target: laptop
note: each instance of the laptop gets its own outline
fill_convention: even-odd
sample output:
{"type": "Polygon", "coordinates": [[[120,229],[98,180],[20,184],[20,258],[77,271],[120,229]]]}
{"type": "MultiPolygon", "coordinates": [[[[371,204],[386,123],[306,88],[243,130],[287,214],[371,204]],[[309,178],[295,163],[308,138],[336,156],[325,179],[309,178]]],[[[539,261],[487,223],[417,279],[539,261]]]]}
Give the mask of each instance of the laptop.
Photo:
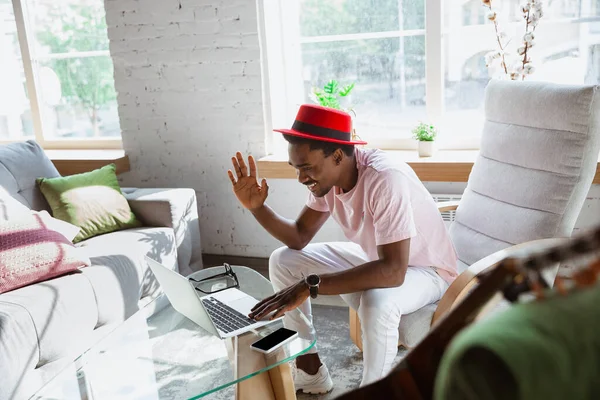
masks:
{"type": "Polygon", "coordinates": [[[247,317],[251,309],[259,301],[234,287],[211,294],[204,294],[196,290],[193,284],[187,278],[155,261],[149,257],[145,256],[146,261],[154,274],[174,309],[197,324],[208,332],[222,339],[239,335],[276,321],[280,319],[265,321],[257,321],[247,317]]]}

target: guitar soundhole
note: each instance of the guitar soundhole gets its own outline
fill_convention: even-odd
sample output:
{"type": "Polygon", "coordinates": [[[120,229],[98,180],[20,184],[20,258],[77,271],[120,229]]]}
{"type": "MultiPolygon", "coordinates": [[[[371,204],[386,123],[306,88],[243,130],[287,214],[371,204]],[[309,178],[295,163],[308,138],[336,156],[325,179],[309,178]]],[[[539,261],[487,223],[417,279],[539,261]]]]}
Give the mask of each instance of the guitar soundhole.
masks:
{"type": "Polygon", "coordinates": [[[528,269],[534,269],[537,264],[537,260],[533,257],[526,259],[526,261],[524,263],[524,267],[528,269]]]}
{"type": "Polygon", "coordinates": [[[600,229],[598,230],[596,230],[593,237],[593,241],[597,244],[599,244],[600,242],[600,229]]]}
{"type": "Polygon", "coordinates": [[[593,249],[594,248],[593,243],[593,242],[587,240],[581,239],[577,239],[573,245],[573,249],[578,253],[584,253],[593,249]]]}
{"type": "Polygon", "coordinates": [[[557,248],[555,248],[553,249],[547,253],[547,257],[550,262],[557,262],[561,261],[562,258],[560,250],[557,248]]]}

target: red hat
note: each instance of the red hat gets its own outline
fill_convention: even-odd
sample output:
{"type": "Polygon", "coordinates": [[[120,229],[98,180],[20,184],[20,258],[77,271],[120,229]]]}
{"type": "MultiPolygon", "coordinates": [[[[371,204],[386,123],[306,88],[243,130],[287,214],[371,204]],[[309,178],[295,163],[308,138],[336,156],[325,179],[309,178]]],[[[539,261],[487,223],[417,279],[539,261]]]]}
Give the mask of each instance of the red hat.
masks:
{"type": "Polygon", "coordinates": [[[295,120],[291,129],[274,129],[274,131],[288,135],[300,137],[314,140],[353,145],[363,145],[368,142],[352,140],[352,121],[351,117],[348,113],[335,109],[309,104],[305,104],[300,107],[295,120]]]}

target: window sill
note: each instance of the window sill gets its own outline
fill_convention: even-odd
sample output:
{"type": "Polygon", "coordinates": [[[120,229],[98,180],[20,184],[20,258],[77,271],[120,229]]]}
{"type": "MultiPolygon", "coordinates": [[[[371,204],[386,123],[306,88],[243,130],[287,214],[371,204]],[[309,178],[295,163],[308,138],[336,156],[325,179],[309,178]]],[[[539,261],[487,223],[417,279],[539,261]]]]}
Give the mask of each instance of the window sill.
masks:
{"type": "MultiPolygon", "coordinates": [[[[478,154],[477,150],[438,150],[433,157],[419,157],[416,150],[386,150],[411,166],[421,181],[426,182],[467,182],[473,165],[478,154]]],[[[257,164],[260,176],[265,178],[278,179],[296,179],[296,172],[288,163],[287,156],[278,154],[264,157],[258,160],[257,164]]],[[[600,184],[600,164],[599,162],[593,182],[595,184],[600,184]]]]}
{"type": "Polygon", "coordinates": [[[129,171],[130,167],[129,159],[123,150],[45,150],[46,155],[48,156],[62,176],[66,176],[89,171],[99,168],[112,163],[116,164],[116,170],[117,174],[129,171]]]}

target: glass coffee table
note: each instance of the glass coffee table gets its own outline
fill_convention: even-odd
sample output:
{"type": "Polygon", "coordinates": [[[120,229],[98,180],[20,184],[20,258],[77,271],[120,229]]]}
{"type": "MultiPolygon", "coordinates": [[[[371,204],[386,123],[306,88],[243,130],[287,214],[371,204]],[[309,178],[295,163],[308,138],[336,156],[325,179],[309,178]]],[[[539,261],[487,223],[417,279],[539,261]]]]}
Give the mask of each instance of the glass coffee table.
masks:
{"type": "MultiPolygon", "coordinates": [[[[199,326],[173,309],[164,294],[139,311],[77,358],[41,389],[31,399],[111,399],[197,399],[235,384],[236,399],[296,399],[289,361],[305,353],[315,345],[316,337],[299,337],[268,355],[251,350],[250,344],[284,325],[281,320],[236,337],[223,340],[208,333],[199,326]]],[[[259,300],[274,293],[271,283],[256,271],[245,267],[233,266],[233,270],[238,278],[241,290],[259,300]]],[[[223,272],[223,266],[202,270],[190,275],[197,280],[223,272]]],[[[299,310],[294,311],[305,318],[299,310]]]]}

